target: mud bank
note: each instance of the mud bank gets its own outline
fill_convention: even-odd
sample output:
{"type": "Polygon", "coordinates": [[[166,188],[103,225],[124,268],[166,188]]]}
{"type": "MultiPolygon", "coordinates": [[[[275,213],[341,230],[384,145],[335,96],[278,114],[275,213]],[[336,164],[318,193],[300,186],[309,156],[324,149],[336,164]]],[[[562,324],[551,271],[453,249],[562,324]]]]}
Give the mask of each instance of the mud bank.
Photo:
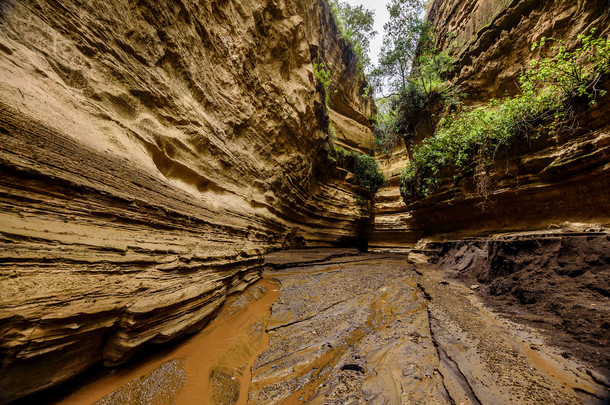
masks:
{"type": "MultiPolygon", "coordinates": [[[[155,354],[74,391],[60,402],[64,405],[79,404],[303,404],[602,404],[609,395],[594,361],[575,361],[576,356],[565,356],[566,349],[557,349],[546,343],[556,331],[535,329],[502,317],[484,305],[478,293],[485,289],[463,283],[438,265],[428,263],[422,254],[365,253],[343,248],[277,252],[267,257],[263,279],[242,294],[231,296],[218,315],[203,331],[173,348],[155,354]]],[[[600,353],[608,347],[598,346],[600,353]]]]}
{"type": "Polygon", "coordinates": [[[547,342],[562,349],[563,356],[586,361],[596,368],[591,374],[601,382],[610,385],[610,353],[607,349],[610,345],[610,235],[602,232],[543,233],[518,234],[476,239],[428,244],[432,258],[448,275],[464,281],[469,285],[477,284],[481,286],[478,291],[488,305],[514,320],[547,331],[545,335],[547,342]]]}
{"type": "MultiPolygon", "coordinates": [[[[352,256],[334,257],[327,261],[282,268],[273,257],[266,259],[276,264],[266,267],[265,277],[276,279],[280,286],[279,299],[273,304],[271,317],[268,323],[269,348],[258,357],[252,369],[252,381],[249,392],[249,403],[282,404],[312,403],[337,404],[365,403],[378,404],[511,404],[563,404],[602,403],[608,392],[587,373],[592,367],[563,358],[556,349],[546,345],[537,331],[501,318],[482,305],[475,292],[457,280],[446,280],[447,273],[432,264],[411,264],[405,255],[387,254],[363,254],[352,256]]],[[[303,253],[291,252],[293,259],[303,253]]]]}
{"type": "Polygon", "coordinates": [[[54,403],[65,405],[97,404],[101,405],[180,404],[245,404],[250,380],[250,369],[257,355],[267,347],[266,323],[269,317],[271,303],[278,298],[277,285],[267,280],[261,280],[241,294],[231,296],[214,319],[203,331],[180,343],[164,350],[152,351],[145,357],[137,359],[124,367],[107,372],[102,376],[94,377],[80,388],[61,386],[49,395],[23,399],[20,403],[54,403]],[[64,398],[48,400],[56,395],[64,398]]]}

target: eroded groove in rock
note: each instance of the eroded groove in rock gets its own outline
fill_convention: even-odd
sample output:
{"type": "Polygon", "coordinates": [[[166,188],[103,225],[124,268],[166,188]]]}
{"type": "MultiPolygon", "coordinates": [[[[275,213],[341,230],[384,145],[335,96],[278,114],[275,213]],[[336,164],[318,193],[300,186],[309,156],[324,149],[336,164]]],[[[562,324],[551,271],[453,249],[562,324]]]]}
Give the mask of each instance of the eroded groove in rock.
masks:
{"type": "Polygon", "coordinates": [[[165,342],[200,329],[230,294],[240,291],[259,278],[263,254],[274,248],[355,243],[370,219],[370,212],[356,203],[360,188],[345,181],[346,172],[330,164],[327,110],[317,88],[312,62],[326,61],[338,90],[332,97],[333,112],[345,130],[341,140],[349,149],[368,150],[373,138],[369,119],[374,109],[371,98],[360,96],[366,80],[358,75],[353,52],[339,36],[326,1],[244,2],[90,2],[30,0],[2,2],[0,35],[0,169],[1,241],[0,346],[2,350],[1,393],[4,402],[59,383],[98,363],[120,364],[146,344],[165,342]]]}
{"type": "MultiPolygon", "coordinates": [[[[259,356],[253,367],[253,380],[250,389],[250,400],[254,403],[280,403],[285,400],[297,399],[314,403],[340,404],[358,400],[373,403],[445,402],[440,374],[436,371],[438,360],[430,335],[424,298],[415,284],[414,274],[401,256],[362,255],[365,260],[341,264],[341,271],[334,271],[336,265],[331,261],[317,265],[319,272],[312,272],[309,266],[276,271],[269,268],[264,274],[268,277],[276,277],[280,283],[280,297],[273,306],[269,324],[270,348],[259,356]]],[[[302,253],[293,251],[294,258],[302,253]]]]}
{"type": "MultiPolygon", "coordinates": [[[[470,401],[467,385],[480,403],[510,403],[515,398],[521,403],[599,403],[599,398],[607,394],[605,388],[586,375],[582,364],[576,364],[562,357],[557,350],[541,343],[540,337],[518,324],[513,324],[486,310],[473,295],[472,290],[457,282],[446,279],[447,273],[431,265],[425,268],[421,281],[422,286],[431,298],[428,308],[430,315],[430,326],[442,360],[440,349],[459,370],[458,380],[445,379],[445,385],[456,402],[470,401]],[[540,354],[532,353],[531,347],[536,347],[540,354]]],[[[442,368],[444,378],[450,374],[442,368]]]]}

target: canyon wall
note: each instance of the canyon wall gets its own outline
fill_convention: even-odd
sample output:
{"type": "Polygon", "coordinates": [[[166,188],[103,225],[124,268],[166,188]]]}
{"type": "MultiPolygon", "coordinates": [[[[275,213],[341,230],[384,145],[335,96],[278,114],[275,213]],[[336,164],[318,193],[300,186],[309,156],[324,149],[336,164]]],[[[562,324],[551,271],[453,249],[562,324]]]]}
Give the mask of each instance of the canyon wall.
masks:
{"type": "MultiPolygon", "coordinates": [[[[577,359],[596,369],[590,373],[603,385],[610,386],[610,363],[607,319],[610,315],[607,286],[610,282],[610,116],[610,96],[605,95],[594,106],[576,102],[573,130],[534,139],[527,139],[496,155],[494,164],[481,171],[472,166],[462,176],[447,172],[442,186],[425,199],[407,199],[401,208],[398,204],[398,174],[408,161],[408,152],[397,150],[384,158],[393,187],[382,190],[375,205],[375,225],[371,245],[388,246],[403,244],[413,246],[419,232],[418,249],[444,270],[447,277],[455,277],[471,285],[486,303],[506,316],[535,327],[545,333],[548,343],[560,348],[564,357],[577,359]]],[[[569,49],[576,45],[578,36],[596,28],[596,37],[610,37],[610,5],[606,0],[556,1],[514,0],[493,1],[433,0],[428,9],[428,18],[435,29],[437,50],[446,52],[453,58],[455,70],[452,83],[467,93],[463,109],[518,92],[518,80],[521,70],[528,67],[531,61],[548,55],[548,47],[531,51],[531,44],[545,36],[563,39],[569,49]]],[[[597,85],[599,89],[610,90],[610,77],[604,76],[597,85]]]]}
{"type": "Polygon", "coordinates": [[[0,306],[0,403],[62,382],[99,363],[121,364],[146,344],[165,342],[200,329],[227,297],[258,278],[264,252],[284,247],[351,244],[366,234],[371,212],[355,202],[359,188],[344,181],[348,173],[329,163],[328,115],[312,63],[324,62],[333,75],[330,116],[340,129],[339,142],[352,149],[365,151],[373,140],[369,118],[374,107],[371,99],[362,96],[366,82],[358,73],[354,53],[340,37],[325,0],[224,1],[89,1],[13,0],[0,3],[0,196],[1,277],[0,306]]]}
{"type": "MultiPolygon", "coordinates": [[[[397,203],[397,176],[408,160],[407,152],[396,151],[382,160],[392,161],[387,171],[392,187],[380,193],[375,210],[375,228],[370,244],[380,246],[413,241],[414,230],[434,240],[490,235],[502,232],[516,232],[560,228],[585,230],[610,227],[610,96],[600,98],[596,106],[578,109],[574,132],[543,141],[525,142],[497,159],[493,169],[474,175],[475,171],[454,181],[449,175],[442,187],[428,198],[408,201],[401,208],[397,203]],[[482,193],[477,184],[481,179],[483,175],[489,192],[482,193]]],[[[448,53],[453,59],[455,69],[453,83],[468,94],[463,103],[467,107],[517,92],[520,71],[529,66],[530,61],[545,55],[539,48],[531,52],[531,44],[543,37],[553,37],[565,40],[568,47],[576,46],[578,35],[596,28],[596,35],[606,39],[610,34],[610,8],[606,0],[566,1],[562,0],[548,1],[514,0],[490,1],[437,0],[430,3],[427,17],[435,29],[437,50],[448,53]]],[[[606,76],[599,84],[600,89],[610,89],[610,80],[606,76]]]]}
{"type": "MultiPolygon", "coordinates": [[[[604,96],[595,107],[578,109],[574,132],[545,141],[524,142],[497,160],[492,170],[452,181],[429,198],[409,204],[414,216],[430,234],[483,235],[501,231],[517,231],[560,227],[564,222],[588,224],[593,227],[610,225],[610,109],[610,99],[604,96]],[[480,175],[485,176],[491,191],[483,196],[476,186],[480,175]]],[[[428,15],[437,35],[437,49],[445,51],[455,60],[456,74],[454,83],[468,94],[464,104],[470,105],[517,92],[520,70],[528,67],[531,60],[544,57],[549,47],[530,51],[531,44],[543,37],[564,39],[568,48],[576,46],[578,34],[587,34],[593,28],[597,29],[596,35],[606,39],[610,34],[610,9],[606,1],[592,0],[574,2],[561,0],[545,1],[514,0],[493,2],[435,1],[429,6],[428,15]]],[[[604,78],[599,88],[610,88],[610,80],[604,78]]]]}

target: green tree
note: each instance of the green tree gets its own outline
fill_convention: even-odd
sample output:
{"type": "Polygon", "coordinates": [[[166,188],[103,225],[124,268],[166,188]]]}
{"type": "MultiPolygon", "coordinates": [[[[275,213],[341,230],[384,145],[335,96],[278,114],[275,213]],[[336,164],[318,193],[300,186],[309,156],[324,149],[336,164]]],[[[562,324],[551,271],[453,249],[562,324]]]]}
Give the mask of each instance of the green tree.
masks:
{"type": "Polygon", "coordinates": [[[330,3],[332,11],[342,35],[345,39],[349,41],[352,47],[358,56],[358,63],[361,73],[369,71],[371,67],[371,61],[369,56],[370,48],[370,40],[378,33],[373,30],[374,18],[374,12],[365,8],[361,5],[353,6],[346,2],[340,2],[337,0],[331,0],[330,3]]]}
{"type": "Polygon", "coordinates": [[[387,6],[390,15],[390,19],[384,26],[383,44],[379,60],[379,65],[372,73],[379,88],[387,85],[394,93],[399,93],[407,88],[412,63],[417,53],[426,52],[431,46],[431,30],[428,23],[424,21],[424,0],[390,0],[387,6]]]}

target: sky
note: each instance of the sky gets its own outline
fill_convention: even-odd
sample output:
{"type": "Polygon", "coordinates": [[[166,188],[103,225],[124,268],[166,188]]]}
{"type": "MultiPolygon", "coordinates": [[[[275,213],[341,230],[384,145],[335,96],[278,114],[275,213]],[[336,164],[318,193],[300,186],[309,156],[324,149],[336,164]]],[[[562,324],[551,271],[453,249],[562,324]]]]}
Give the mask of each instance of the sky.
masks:
{"type": "Polygon", "coordinates": [[[373,65],[378,65],[378,56],[382,46],[383,30],[383,26],[389,19],[389,13],[386,7],[387,0],[343,0],[352,5],[362,5],[367,9],[375,11],[375,17],[374,28],[377,34],[370,43],[370,56],[373,65]]]}

